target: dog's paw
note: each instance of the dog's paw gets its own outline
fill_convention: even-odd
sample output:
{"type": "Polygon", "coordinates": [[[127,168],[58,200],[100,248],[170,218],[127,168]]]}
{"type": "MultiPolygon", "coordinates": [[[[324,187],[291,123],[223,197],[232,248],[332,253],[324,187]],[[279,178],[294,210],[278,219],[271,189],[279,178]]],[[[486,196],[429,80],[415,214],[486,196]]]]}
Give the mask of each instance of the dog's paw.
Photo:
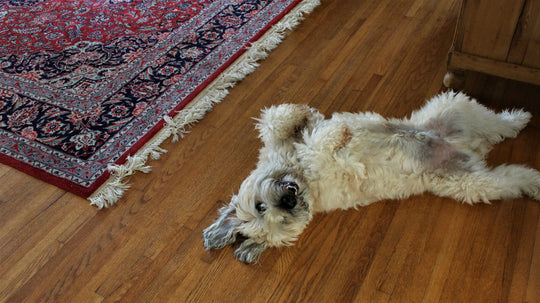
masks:
{"type": "Polygon", "coordinates": [[[226,245],[234,243],[236,240],[237,232],[235,229],[239,224],[233,204],[220,208],[220,217],[211,225],[203,231],[203,237],[204,245],[207,250],[214,249],[220,249],[226,246],[226,245]]]}
{"type": "Polygon", "coordinates": [[[233,243],[236,239],[235,235],[230,229],[224,228],[216,222],[207,228],[203,231],[203,238],[205,249],[209,250],[214,249],[220,249],[224,247],[229,244],[233,243]]]}
{"type": "Polygon", "coordinates": [[[303,131],[307,128],[313,128],[316,123],[323,120],[325,118],[318,111],[306,105],[292,104],[283,104],[267,108],[263,110],[261,116],[257,119],[256,129],[259,131],[261,140],[268,146],[273,145],[277,145],[284,140],[292,139],[295,140],[301,139],[303,131]]]}
{"type": "Polygon", "coordinates": [[[538,201],[540,201],[540,172],[537,171],[533,169],[530,169],[531,173],[531,175],[528,179],[529,183],[523,186],[522,187],[522,191],[523,191],[525,195],[538,201]]]}
{"type": "Polygon", "coordinates": [[[251,239],[246,239],[248,240],[243,241],[240,246],[236,249],[235,254],[235,258],[247,264],[253,263],[257,263],[262,253],[267,247],[267,245],[263,243],[259,243],[251,239]]]}

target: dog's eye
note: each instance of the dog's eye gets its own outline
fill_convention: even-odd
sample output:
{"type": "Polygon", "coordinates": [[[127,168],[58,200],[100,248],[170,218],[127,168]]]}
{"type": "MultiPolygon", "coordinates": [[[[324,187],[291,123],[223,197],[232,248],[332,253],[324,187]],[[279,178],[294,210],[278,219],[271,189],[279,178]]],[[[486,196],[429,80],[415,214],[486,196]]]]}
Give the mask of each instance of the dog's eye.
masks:
{"type": "Polygon", "coordinates": [[[256,209],[259,213],[263,213],[266,209],[266,207],[264,203],[262,202],[257,202],[255,206],[256,209]]]}

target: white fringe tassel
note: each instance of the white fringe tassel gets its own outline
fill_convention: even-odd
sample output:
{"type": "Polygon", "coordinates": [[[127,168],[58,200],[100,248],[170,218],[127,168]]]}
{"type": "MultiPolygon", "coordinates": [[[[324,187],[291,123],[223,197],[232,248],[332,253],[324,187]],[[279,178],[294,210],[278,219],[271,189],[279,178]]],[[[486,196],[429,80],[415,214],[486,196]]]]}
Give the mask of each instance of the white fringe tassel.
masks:
{"type": "Polygon", "coordinates": [[[165,126],[133,156],[129,156],[123,165],[109,165],[108,169],[111,174],[110,178],[88,198],[93,205],[100,209],[109,207],[116,203],[130,186],[123,180],[138,171],[146,173],[151,172],[151,167],[145,165],[148,158],[157,159],[167,151],[159,147],[168,137],[173,136],[172,141],[175,142],[189,132],[187,128],[204,117],[206,113],[212,109],[214,104],[218,103],[228,95],[228,89],[233,88],[235,84],[254,71],[260,65],[256,62],[267,58],[269,52],[277,47],[284,39],[286,31],[291,30],[301,22],[305,14],[309,14],[320,4],[320,0],[304,0],[296,6],[257,41],[250,46],[247,51],[221,74],[191,102],[174,117],[164,116],[165,126]]]}

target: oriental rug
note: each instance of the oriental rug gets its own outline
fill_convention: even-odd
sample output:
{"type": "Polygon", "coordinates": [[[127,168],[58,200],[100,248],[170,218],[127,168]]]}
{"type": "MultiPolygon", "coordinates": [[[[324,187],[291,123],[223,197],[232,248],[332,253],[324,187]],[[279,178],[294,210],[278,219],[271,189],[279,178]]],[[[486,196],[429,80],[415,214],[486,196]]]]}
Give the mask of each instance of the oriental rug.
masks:
{"type": "Polygon", "coordinates": [[[233,85],[254,70],[260,60],[283,39],[285,32],[293,27],[319,4],[318,0],[101,0],[72,1],[68,0],[0,0],[0,161],[85,198],[100,208],[114,204],[129,186],[124,179],[137,171],[147,172],[151,169],[145,164],[148,157],[157,158],[164,152],[159,146],[166,138],[183,136],[188,126],[202,118],[212,105],[222,100],[233,85]]]}

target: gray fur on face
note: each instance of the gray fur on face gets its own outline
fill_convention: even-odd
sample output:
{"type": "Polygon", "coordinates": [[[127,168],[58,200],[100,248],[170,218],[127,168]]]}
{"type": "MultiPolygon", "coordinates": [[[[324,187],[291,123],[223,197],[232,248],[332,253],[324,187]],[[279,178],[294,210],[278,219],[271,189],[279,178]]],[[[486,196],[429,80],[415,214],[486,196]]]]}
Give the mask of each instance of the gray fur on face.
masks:
{"type": "Polygon", "coordinates": [[[269,243],[286,245],[300,233],[311,219],[311,213],[304,197],[306,191],[304,183],[301,177],[289,171],[276,171],[261,175],[253,175],[253,179],[248,177],[242,185],[250,189],[254,187],[259,189],[255,193],[247,194],[241,189],[238,196],[233,196],[231,203],[220,209],[220,217],[211,225],[203,231],[204,244],[206,249],[219,249],[236,242],[241,242],[235,253],[235,257],[245,263],[256,263],[263,251],[270,246],[269,243]],[[240,202],[239,199],[247,199],[248,202],[240,202]]]}

